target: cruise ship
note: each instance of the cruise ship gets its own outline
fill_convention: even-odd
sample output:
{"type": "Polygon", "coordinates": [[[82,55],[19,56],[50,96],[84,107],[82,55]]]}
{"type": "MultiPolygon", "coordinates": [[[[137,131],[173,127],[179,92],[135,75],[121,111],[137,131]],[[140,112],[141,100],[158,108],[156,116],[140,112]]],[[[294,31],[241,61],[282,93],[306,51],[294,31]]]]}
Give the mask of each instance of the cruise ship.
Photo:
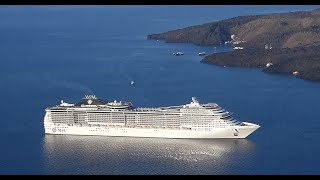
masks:
{"type": "Polygon", "coordinates": [[[189,139],[200,138],[212,139],[217,138],[245,138],[261,126],[253,123],[236,121],[232,113],[227,111],[215,103],[202,104],[193,96],[191,102],[183,105],[151,108],[152,107],[134,107],[131,102],[119,101],[107,101],[100,99],[93,95],[86,95],[81,101],[75,104],[67,103],[62,100],[60,104],[55,106],[46,108],[46,112],[44,118],[44,128],[46,134],[90,135],[111,136],[143,137],[162,138],[185,138],[189,139]]]}

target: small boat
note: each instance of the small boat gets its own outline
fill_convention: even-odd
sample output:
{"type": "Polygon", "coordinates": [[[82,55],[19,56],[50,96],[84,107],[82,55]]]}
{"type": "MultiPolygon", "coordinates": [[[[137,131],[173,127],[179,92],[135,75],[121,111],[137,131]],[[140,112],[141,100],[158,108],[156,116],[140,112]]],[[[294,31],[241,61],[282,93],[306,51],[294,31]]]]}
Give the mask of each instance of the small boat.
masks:
{"type": "Polygon", "coordinates": [[[184,55],[184,53],[182,52],[175,52],[177,53],[173,53],[173,55],[180,56],[180,55],[184,55]]]}
{"type": "Polygon", "coordinates": [[[201,52],[197,54],[200,56],[203,56],[207,54],[205,52],[201,52]]]}
{"type": "Polygon", "coordinates": [[[135,85],[133,84],[136,82],[132,81],[130,83],[131,85],[135,85]]]}
{"type": "Polygon", "coordinates": [[[270,62],[266,64],[266,67],[269,67],[273,65],[274,64],[270,62]]]}

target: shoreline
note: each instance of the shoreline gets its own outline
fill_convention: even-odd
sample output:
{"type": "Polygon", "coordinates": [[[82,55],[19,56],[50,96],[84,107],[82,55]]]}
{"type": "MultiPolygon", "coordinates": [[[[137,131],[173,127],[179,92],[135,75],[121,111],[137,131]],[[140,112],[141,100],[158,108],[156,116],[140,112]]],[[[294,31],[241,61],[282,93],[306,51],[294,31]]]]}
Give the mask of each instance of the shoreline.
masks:
{"type": "Polygon", "coordinates": [[[277,13],[266,15],[241,16],[210,23],[188,27],[157,34],[149,34],[146,39],[158,40],[162,40],[168,43],[190,43],[196,45],[215,46],[227,43],[238,49],[232,51],[210,54],[204,57],[200,62],[205,64],[209,64],[218,66],[251,67],[259,68],[262,72],[269,73],[290,75],[300,79],[315,81],[320,81],[320,9],[309,11],[301,11],[285,13],[277,13]]]}
{"type": "Polygon", "coordinates": [[[217,53],[205,57],[199,62],[206,64],[219,66],[234,67],[238,67],[257,68],[265,73],[280,74],[293,76],[300,79],[312,81],[320,81],[320,61],[314,58],[320,57],[320,52],[317,51],[320,47],[315,47],[304,49],[299,48],[291,49],[260,50],[255,49],[247,50],[237,50],[229,52],[217,53]],[[305,55],[305,53],[309,54],[307,58],[305,55]]]}

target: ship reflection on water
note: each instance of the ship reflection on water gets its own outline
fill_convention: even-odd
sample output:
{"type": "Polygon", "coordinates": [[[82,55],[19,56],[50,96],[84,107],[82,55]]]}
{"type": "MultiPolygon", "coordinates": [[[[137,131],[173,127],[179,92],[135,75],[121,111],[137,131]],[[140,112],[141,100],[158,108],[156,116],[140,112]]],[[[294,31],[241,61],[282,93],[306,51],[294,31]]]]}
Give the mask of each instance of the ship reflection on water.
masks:
{"type": "Polygon", "coordinates": [[[244,169],[249,169],[253,167],[255,150],[254,144],[248,140],[244,139],[198,139],[194,140],[190,139],[172,139],[117,137],[87,136],[45,135],[43,139],[43,146],[44,168],[51,174],[240,174],[245,173],[244,169]]]}

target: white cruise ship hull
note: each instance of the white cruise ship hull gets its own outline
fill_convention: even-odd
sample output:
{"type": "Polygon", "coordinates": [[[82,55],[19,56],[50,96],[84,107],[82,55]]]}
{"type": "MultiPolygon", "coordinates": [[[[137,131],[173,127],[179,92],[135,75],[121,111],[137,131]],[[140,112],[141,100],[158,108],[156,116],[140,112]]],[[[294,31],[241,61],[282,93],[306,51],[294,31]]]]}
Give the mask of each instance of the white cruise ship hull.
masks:
{"type": "Polygon", "coordinates": [[[63,124],[57,126],[52,123],[45,123],[45,134],[59,134],[82,135],[94,135],[103,136],[136,137],[159,138],[177,138],[192,139],[196,138],[203,139],[228,138],[245,138],[261,126],[250,123],[244,122],[245,126],[236,126],[228,128],[215,128],[210,131],[191,130],[181,129],[171,129],[149,128],[140,128],[118,127],[107,127],[103,126],[99,127],[93,126],[95,127],[81,127],[70,125],[70,126],[63,124]]]}

